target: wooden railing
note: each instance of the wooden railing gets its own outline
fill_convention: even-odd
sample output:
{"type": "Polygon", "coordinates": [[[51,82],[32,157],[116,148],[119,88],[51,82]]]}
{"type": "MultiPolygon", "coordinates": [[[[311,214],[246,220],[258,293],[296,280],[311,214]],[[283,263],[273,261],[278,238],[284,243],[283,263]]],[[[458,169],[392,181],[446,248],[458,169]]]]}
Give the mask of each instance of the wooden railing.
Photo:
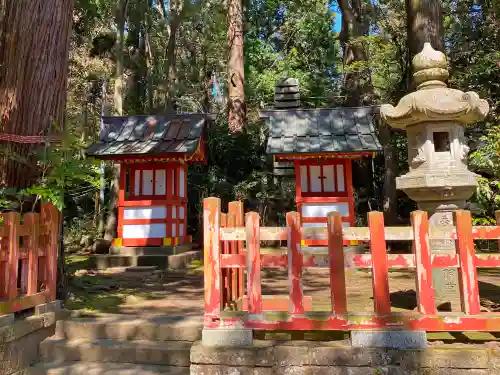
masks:
{"type": "Polygon", "coordinates": [[[389,329],[439,331],[500,331],[500,313],[482,313],[479,298],[477,268],[500,268],[500,254],[475,254],[474,240],[500,240],[500,226],[472,226],[470,211],[456,211],[455,216],[456,226],[429,227],[427,212],[413,211],[410,227],[385,227],[382,212],[369,213],[369,227],[343,228],[341,216],[337,213],[329,213],[327,228],[301,228],[299,213],[291,212],[286,215],[287,228],[260,227],[258,213],[250,212],[245,215],[245,226],[237,223],[243,223],[243,209],[240,202],[231,202],[228,215],[222,214],[220,199],[209,198],[204,200],[204,238],[205,326],[211,328],[222,326],[243,326],[254,329],[275,330],[342,330],[389,329]],[[374,313],[348,312],[347,307],[345,268],[372,269],[374,313]],[[458,268],[462,312],[442,313],[437,311],[432,276],[432,268],[458,268]],[[417,298],[417,312],[391,312],[389,285],[389,269],[414,269],[417,298]],[[331,312],[312,312],[309,300],[303,296],[302,273],[305,267],[329,267],[331,312]],[[261,268],[286,268],[289,276],[289,296],[284,299],[274,295],[272,299],[263,299],[261,291],[261,268]],[[413,254],[387,254],[386,240],[407,240],[413,242],[413,254]],[[456,252],[451,254],[432,254],[430,248],[430,240],[452,240],[456,242],[456,252]],[[283,253],[261,254],[260,243],[267,240],[287,240],[287,251],[283,253]],[[343,246],[345,240],[369,241],[371,252],[367,254],[345,253],[343,246]],[[303,239],[328,240],[326,257],[301,247],[303,239]],[[243,269],[246,269],[246,292],[243,288],[243,269]]]}
{"type": "Polygon", "coordinates": [[[22,216],[15,211],[0,215],[0,314],[12,313],[28,309],[40,304],[56,300],[57,254],[60,220],[59,212],[52,204],[42,204],[40,213],[27,213],[22,216]]]}

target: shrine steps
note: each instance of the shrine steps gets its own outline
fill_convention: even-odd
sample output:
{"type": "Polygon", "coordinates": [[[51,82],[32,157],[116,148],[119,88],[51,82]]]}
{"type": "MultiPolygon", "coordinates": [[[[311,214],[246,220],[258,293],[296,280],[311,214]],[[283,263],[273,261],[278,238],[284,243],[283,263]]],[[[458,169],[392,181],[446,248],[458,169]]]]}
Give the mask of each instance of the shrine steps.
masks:
{"type": "Polygon", "coordinates": [[[77,362],[70,364],[45,363],[29,369],[22,375],[189,375],[190,371],[189,367],[155,366],[109,363],[87,362],[77,362]]]}
{"type": "Polygon", "coordinates": [[[93,317],[73,318],[57,322],[55,335],[43,341],[40,346],[40,356],[42,362],[28,369],[23,375],[70,375],[74,374],[103,375],[133,374],[144,375],[166,374],[173,375],[189,375],[190,349],[194,341],[200,340],[203,323],[202,317],[179,316],[142,318],[135,316],[104,314],[93,317]]]}
{"type": "Polygon", "coordinates": [[[200,259],[202,253],[198,250],[192,250],[191,245],[180,245],[182,246],[168,247],[112,247],[109,254],[101,255],[94,255],[89,258],[93,267],[99,270],[116,267],[156,266],[161,269],[181,269],[185,268],[194,260],[200,259]]]}

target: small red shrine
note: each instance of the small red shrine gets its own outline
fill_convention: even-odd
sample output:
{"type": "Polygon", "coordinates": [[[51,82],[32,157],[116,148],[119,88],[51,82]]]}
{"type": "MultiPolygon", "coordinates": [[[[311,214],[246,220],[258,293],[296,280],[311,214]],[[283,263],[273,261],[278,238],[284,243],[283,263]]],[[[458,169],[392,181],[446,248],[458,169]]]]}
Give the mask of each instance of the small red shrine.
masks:
{"type": "MultiPolygon", "coordinates": [[[[267,153],[273,155],[276,162],[286,162],[293,163],[295,172],[297,210],[301,216],[302,226],[307,227],[326,227],[328,212],[340,212],[345,227],[355,226],[355,209],[352,176],[352,160],[370,157],[382,149],[373,127],[374,107],[316,109],[300,109],[298,80],[287,78],[276,86],[275,108],[261,111],[261,118],[267,121],[269,129],[267,153]]],[[[326,245],[325,241],[303,241],[303,245],[326,245]]]]}
{"type": "Polygon", "coordinates": [[[117,247],[156,246],[178,245],[191,242],[191,238],[187,232],[187,168],[189,163],[206,163],[205,142],[205,130],[208,117],[202,114],[184,114],[182,115],[150,116],[102,117],[103,129],[99,141],[86,150],[87,155],[104,160],[109,160],[120,164],[120,187],[118,209],[118,236],[112,244],[117,247]]]}

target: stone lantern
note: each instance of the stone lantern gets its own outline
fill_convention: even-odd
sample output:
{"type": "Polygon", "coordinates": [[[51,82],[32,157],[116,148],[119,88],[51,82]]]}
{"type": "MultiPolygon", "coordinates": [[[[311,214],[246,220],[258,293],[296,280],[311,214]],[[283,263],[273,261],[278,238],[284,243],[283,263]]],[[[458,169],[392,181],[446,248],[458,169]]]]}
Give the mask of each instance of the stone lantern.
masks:
{"type": "MultiPolygon", "coordinates": [[[[465,92],[447,87],[446,81],[449,76],[446,56],[441,52],[434,50],[429,43],[425,43],[422,51],[413,58],[413,80],[417,89],[401,99],[396,107],[387,104],[381,106],[381,116],[391,127],[407,130],[409,172],[396,180],[397,188],[404,191],[410,198],[417,202],[419,209],[429,211],[429,224],[433,226],[442,225],[451,225],[453,221],[453,211],[464,208],[467,200],[472,196],[477,186],[477,175],[469,171],[466,163],[469,150],[464,134],[464,126],[483,120],[489,111],[489,105],[474,92],[465,92]]],[[[437,305],[450,305],[454,311],[459,301],[457,269],[433,269],[433,276],[437,305]]],[[[432,252],[455,252],[455,241],[435,240],[430,243],[432,252]]]]}

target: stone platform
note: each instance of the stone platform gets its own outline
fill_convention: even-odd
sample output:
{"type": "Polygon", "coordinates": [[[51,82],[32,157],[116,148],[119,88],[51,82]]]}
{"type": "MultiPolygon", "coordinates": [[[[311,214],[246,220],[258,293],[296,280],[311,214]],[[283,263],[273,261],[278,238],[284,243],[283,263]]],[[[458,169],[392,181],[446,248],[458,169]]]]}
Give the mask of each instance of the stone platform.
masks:
{"type": "Polygon", "coordinates": [[[101,255],[94,255],[90,257],[91,267],[100,270],[115,267],[156,266],[161,269],[171,268],[176,269],[187,268],[190,262],[200,258],[201,254],[200,250],[193,250],[193,244],[184,244],[184,245],[153,247],[111,247],[109,254],[101,255]]]}

